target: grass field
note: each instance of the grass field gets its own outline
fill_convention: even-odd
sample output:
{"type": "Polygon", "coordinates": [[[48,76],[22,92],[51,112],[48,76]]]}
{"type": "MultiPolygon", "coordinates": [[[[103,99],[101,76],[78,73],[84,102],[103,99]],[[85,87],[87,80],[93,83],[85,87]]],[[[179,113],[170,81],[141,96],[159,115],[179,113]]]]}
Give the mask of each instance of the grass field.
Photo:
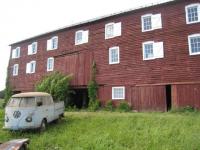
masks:
{"type": "MultiPolygon", "coordinates": [[[[30,138],[30,149],[33,150],[196,150],[200,149],[200,113],[121,113],[115,112],[111,113],[102,111],[102,112],[65,112],[65,118],[58,123],[49,125],[47,131],[43,133],[33,132],[12,132],[0,130],[0,141],[5,141],[16,138],[30,138]]],[[[0,110],[0,127],[3,127],[3,110],[0,110]]]]}

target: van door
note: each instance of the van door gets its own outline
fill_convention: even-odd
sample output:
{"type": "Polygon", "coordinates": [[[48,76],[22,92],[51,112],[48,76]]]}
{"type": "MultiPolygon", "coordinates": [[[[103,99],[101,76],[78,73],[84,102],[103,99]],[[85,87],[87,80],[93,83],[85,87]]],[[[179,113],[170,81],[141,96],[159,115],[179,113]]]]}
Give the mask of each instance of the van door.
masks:
{"type": "Polygon", "coordinates": [[[48,114],[48,118],[49,122],[53,121],[55,119],[54,114],[55,109],[54,111],[54,105],[53,100],[51,96],[47,96],[43,98],[43,101],[46,108],[45,108],[48,114]]]}
{"type": "Polygon", "coordinates": [[[42,97],[36,97],[36,103],[37,107],[35,108],[37,108],[35,112],[36,120],[37,124],[40,125],[42,120],[45,118],[46,118],[48,122],[48,117],[47,112],[45,108],[45,105],[44,105],[42,97]]]}

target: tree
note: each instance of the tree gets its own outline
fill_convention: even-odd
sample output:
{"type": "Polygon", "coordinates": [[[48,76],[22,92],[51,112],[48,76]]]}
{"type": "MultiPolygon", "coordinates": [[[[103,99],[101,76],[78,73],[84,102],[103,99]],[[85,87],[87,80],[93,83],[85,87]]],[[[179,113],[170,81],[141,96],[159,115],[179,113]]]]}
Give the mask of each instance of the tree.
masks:
{"type": "Polygon", "coordinates": [[[44,77],[42,81],[39,82],[36,86],[36,91],[41,92],[46,92],[52,95],[53,99],[56,101],[65,101],[67,98],[69,94],[69,84],[72,78],[72,75],[68,75],[68,76],[62,74],[58,72],[56,72],[44,77]]]}

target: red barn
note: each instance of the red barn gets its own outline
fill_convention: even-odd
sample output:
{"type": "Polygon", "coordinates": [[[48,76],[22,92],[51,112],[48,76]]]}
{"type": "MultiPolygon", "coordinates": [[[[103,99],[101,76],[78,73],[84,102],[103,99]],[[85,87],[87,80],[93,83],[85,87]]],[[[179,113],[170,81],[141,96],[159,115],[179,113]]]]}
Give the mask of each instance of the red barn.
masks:
{"type": "Polygon", "coordinates": [[[97,66],[97,74],[96,79],[99,86],[98,93],[98,97],[102,104],[111,99],[115,103],[125,100],[130,104],[132,108],[139,111],[150,110],[166,111],[173,107],[180,107],[191,106],[195,108],[200,108],[200,16],[200,0],[175,0],[169,2],[136,9],[111,15],[73,25],[11,44],[11,54],[9,64],[9,81],[15,93],[29,91],[33,91],[36,83],[44,76],[54,71],[59,71],[65,74],[73,74],[74,77],[71,83],[71,88],[77,91],[73,98],[80,101],[87,98],[87,86],[90,76],[92,62],[95,61],[97,66]]]}

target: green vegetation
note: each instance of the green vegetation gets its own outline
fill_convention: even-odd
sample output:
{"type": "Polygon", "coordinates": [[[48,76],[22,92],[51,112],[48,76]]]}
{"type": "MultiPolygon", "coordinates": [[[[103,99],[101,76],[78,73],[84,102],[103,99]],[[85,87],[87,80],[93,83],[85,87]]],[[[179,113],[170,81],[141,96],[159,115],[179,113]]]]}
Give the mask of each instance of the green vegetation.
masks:
{"type": "Polygon", "coordinates": [[[109,111],[113,111],[114,110],[114,106],[113,105],[112,100],[108,100],[106,103],[105,108],[105,110],[109,111]]]}
{"type": "Polygon", "coordinates": [[[0,109],[2,109],[5,104],[4,101],[4,99],[0,99],[0,109]]]}
{"type": "Polygon", "coordinates": [[[131,109],[129,105],[126,101],[122,101],[117,108],[118,111],[121,112],[129,112],[131,109]]]}
{"type": "MultiPolygon", "coordinates": [[[[196,112],[178,113],[131,113],[105,112],[100,111],[100,112],[65,112],[65,118],[57,124],[52,124],[48,127],[47,131],[43,133],[31,132],[12,132],[0,130],[0,141],[5,141],[16,138],[30,138],[30,150],[70,150],[120,150],[170,150],[198,150],[200,147],[200,113],[196,112]]],[[[3,127],[3,111],[0,110],[0,127],[3,127]]]]}
{"type": "Polygon", "coordinates": [[[88,109],[91,111],[95,111],[99,109],[100,105],[99,99],[98,101],[97,99],[97,95],[98,85],[96,81],[96,70],[97,72],[96,68],[96,64],[97,63],[93,62],[92,67],[91,80],[89,81],[88,88],[89,105],[88,109]]]}
{"type": "Polygon", "coordinates": [[[71,75],[67,76],[64,75],[58,72],[56,72],[47,76],[41,81],[36,85],[36,91],[42,92],[46,92],[51,94],[54,99],[54,100],[61,101],[65,101],[67,98],[69,94],[69,82],[71,81],[72,77],[71,75]]]}
{"type": "Polygon", "coordinates": [[[9,83],[8,76],[7,74],[6,85],[6,87],[4,91],[4,101],[3,106],[4,108],[6,104],[10,98],[13,94],[12,89],[9,83]]]}

